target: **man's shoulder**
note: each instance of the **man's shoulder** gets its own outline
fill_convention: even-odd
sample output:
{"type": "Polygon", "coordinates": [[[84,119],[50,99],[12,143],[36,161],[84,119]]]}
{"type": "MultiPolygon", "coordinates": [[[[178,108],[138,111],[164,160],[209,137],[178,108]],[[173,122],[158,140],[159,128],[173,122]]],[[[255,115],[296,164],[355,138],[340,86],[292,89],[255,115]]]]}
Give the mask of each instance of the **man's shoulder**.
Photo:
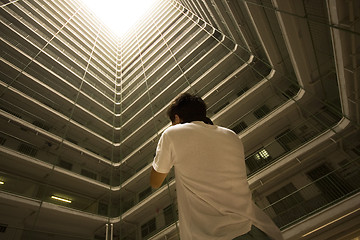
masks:
{"type": "Polygon", "coordinates": [[[234,131],[228,128],[220,126],[217,126],[220,131],[223,131],[227,133],[237,135],[234,131]]]}
{"type": "Polygon", "coordinates": [[[181,124],[173,125],[167,128],[164,132],[164,134],[169,135],[171,135],[175,133],[184,132],[182,133],[188,132],[192,133],[197,131],[201,131],[202,129],[199,125],[195,124],[191,122],[192,123],[185,123],[181,124]]]}
{"type": "Polygon", "coordinates": [[[180,126],[183,124],[176,124],[178,125],[173,125],[167,128],[163,131],[162,135],[170,135],[174,133],[175,132],[182,131],[183,127],[184,126],[180,126]]]}
{"type": "Polygon", "coordinates": [[[216,125],[205,125],[209,127],[204,128],[204,125],[200,125],[192,122],[190,123],[186,123],[174,125],[167,128],[164,132],[164,133],[168,134],[174,132],[185,131],[192,130],[190,131],[197,130],[202,131],[211,130],[215,130],[223,132],[229,134],[238,136],[237,135],[233,130],[232,130],[228,128],[216,125]]]}

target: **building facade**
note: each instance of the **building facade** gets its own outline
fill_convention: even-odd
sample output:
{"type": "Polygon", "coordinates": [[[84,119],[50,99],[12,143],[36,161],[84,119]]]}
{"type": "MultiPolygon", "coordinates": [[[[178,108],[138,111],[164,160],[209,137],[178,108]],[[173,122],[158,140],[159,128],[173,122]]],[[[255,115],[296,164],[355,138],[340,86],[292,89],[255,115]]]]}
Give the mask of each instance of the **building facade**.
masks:
{"type": "Polygon", "coordinates": [[[163,186],[155,191],[149,185],[149,175],[159,135],[170,125],[165,113],[169,102],[181,92],[197,93],[208,105],[208,114],[215,124],[230,128],[244,141],[248,179],[255,203],[267,213],[281,229],[286,239],[354,239],[359,236],[360,202],[360,109],[359,105],[360,25],[360,1],[324,0],[320,1],[280,0],[207,1],[193,0],[161,0],[125,35],[119,38],[100,22],[80,0],[23,0],[15,1],[1,0],[0,122],[0,239],[116,239],[123,240],[154,239],[179,239],[178,230],[176,192],[172,171],[163,186]]]}

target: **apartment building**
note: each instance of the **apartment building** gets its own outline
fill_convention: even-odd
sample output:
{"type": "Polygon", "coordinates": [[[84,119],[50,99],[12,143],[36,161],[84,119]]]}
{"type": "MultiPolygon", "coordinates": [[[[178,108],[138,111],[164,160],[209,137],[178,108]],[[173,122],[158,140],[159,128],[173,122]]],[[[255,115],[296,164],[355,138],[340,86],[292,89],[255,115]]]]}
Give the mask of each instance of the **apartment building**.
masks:
{"type": "Polygon", "coordinates": [[[170,125],[165,113],[168,103],[181,92],[197,93],[208,104],[208,114],[215,124],[230,128],[244,141],[248,179],[255,203],[265,211],[281,229],[286,239],[358,239],[360,235],[360,109],[359,105],[360,25],[360,0],[324,0],[240,0],[236,1],[214,0],[159,0],[141,21],[123,36],[116,36],[79,0],[0,0],[1,4],[0,107],[0,239],[20,240],[99,239],[137,240],[142,239],[179,239],[175,182],[173,171],[159,190],[153,190],[149,185],[149,175],[159,135],[170,125]]]}

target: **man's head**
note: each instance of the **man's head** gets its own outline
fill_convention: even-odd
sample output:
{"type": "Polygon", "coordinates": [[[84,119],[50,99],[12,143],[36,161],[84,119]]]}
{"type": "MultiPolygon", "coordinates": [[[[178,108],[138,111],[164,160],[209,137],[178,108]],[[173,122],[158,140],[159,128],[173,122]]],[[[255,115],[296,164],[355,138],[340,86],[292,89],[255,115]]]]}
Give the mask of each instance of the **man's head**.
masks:
{"type": "Polygon", "coordinates": [[[176,123],[187,123],[193,121],[203,121],[208,118],[206,118],[206,105],[204,101],[199,97],[195,95],[188,93],[182,93],[171,103],[167,111],[167,114],[173,124],[176,123]]]}

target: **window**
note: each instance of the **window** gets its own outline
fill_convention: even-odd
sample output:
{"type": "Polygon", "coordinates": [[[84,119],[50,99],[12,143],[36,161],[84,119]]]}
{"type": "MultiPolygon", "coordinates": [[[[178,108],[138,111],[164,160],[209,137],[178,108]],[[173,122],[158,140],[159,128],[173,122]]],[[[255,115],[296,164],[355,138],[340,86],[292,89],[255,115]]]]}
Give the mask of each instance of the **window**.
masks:
{"type": "Polygon", "coordinates": [[[108,205],[104,203],[100,202],[99,201],[98,208],[98,214],[100,215],[107,216],[108,214],[108,205]]]}
{"type": "Polygon", "coordinates": [[[175,216],[174,206],[175,205],[171,204],[169,205],[163,209],[164,216],[165,220],[165,224],[168,225],[174,222],[175,221],[175,217],[174,214],[175,216]]]}
{"type": "Polygon", "coordinates": [[[317,112],[313,115],[313,119],[318,123],[318,127],[320,128],[320,131],[324,131],[323,130],[331,127],[339,121],[340,118],[341,117],[329,109],[324,107],[319,111],[317,112]]]}
{"type": "Polygon", "coordinates": [[[81,169],[81,175],[82,175],[95,180],[97,179],[97,177],[96,173],[83,169],[81,169]]]}
{"type": "Polygon", "coordinates": [[[19,118],[22,118],[21,115],[18,114],[10,110],[6,109],[2,107],[0,107],[0,109],[5,111],[6,112],[19,118]]]}
{"type": "Polygon", "coordinates": [[[73,163],[70,163],[64,160],[60,160],[59,163],[59,167],[61,167],[68,170],[71,170],[73,165],[71,164],[73,163]]]}
{"type": "Polygon", "coordinates": [[[263,118],[265,116],[269,113],[270,113],[270,110],[268,106],[264,105],[254,111],[253,113],[256,118],[259,119],[263,118]]]}
{"type": "Polygon", "coordinates": [[[232,129],[233,131],[238,134],[239,133],[246,129],[248,126],[244,121],[243,121],[239,123],[234,127],[232,129]]]}
{"type": "Polygon", "coordinates": [[[229,104],[229,102],[225,102],[227,103],[222,104],[218,109],[214,111],[214,114],[218,113],[220,111],[224,108],[229,104]]]}
{"type": "Polygon", "coordinates": [[[237,94],[238,98],[239,97],[245,93],[245,92],[249,90],[249,87],[246,86],[240,90],[237,94]]]}
{"type": "Polygon", "coordinates": [[[147,161],[146,163],[143,163],[140,167],[136,169],[136,172],[139,172],[140,171],[148,165],[147,161]]]}
{"type": "Polygon", "coordinates": [[[358,145],[351,150],[358,156],[360,156],[360,145],[358,145]]]}
{"type": "Polygon", "coordinates": [[[303,197],[300,194],[292,183],[290,183],[271,194],[266,197],[270,204],[273,204],[272,209],[278,214],[285,212],[289,209],[290,209],[297,206],[296,205],[304,201],[303,197]]]}
{"type": "Polygon", "coordinates": [[[96,154],[97,155],[101,155],[92,149],[86,147],[84,148],[91,152],[96,154]]]}
{"type": "Polygon", "coordinates": [[[21,144],[18,149],[18,151],[24,154],[34,157],[37,153],[37,149],[27,144],[21,144]]]}
{"type": "Polygon", "coordinates": [[[276,191],[266,197],[270,204],[272,204],[271,208],[272,208],[276,215],[272,218],[277,226],[283,226],[300,218],[307,213],[305,204],[304,199],[301,194],[297,190],[296,188],[291,182],[283,187],[276,191]]]}
{"type": "Polygon", "coordinates": [[[0,145],[4,145],[6,141],[6,138],[0,137],[0,145]]]}
{"type": "Polygon", "coordinates": [[[285,90],[286,91],[282,93],[284,97],[285,96],[288,99],[294,96],[295,96],[295,95],[299,90],[299,86],[297,86],[293,84],[292,84],[285,90]]]}
{"type": "Polygon", "coordinates": [[[4,233],[6,230],[8,225],[6,224],[0,224],[0,233],[4,233]]]}
{"type": "Polygon", "coordinates": [[[264,148],[262,148],[249,156],[249,157],[246,158],[246,164],[250,171],[249,175],[250,174],[253,173],[258,170],[267,165],[272,159],[272,158],[269,152],[264,148]]]}
{"type": "Polygon", "coordinates": [[[262,149],[262,150],[255,154],[254,157],[256,160],[266,159],[270,157],[269,153],[264,149],[262,149]]]}
{"type": "Polygon", "coordinates": [[[35,120],[33,123],[34,125],[43,129],[47,131],[51,128],[49,127],[43,123],[39,121],[35,120]]]}
{"type": "Polygon", "coordinates": [[[135,205],[135,202],[133,198],[130,199],[122,201],[122,204],[120,204],[121,210],[123,214],[125,212],[135,205]]]}
{"type": "Polygon", "coordinates": [[[67,137],[66,136],[66,140],[68,140],[68,141],[77,145],[79,143],[77,141],[71,138],[67,137]]]}
{"type": "Polygon", "coordinates": [[[340,176],[339,171],[334,171],[328,164],[323,164],[310,171],[306,173],[319,189],[322,193],[323,197],[325,198],[327,202],[331,202],[338,199],[343,197],[355,189],[344,179],[340,176]]]}
{"type": "Polygon", "coordinates": [[[294,148],[301,144],[298,137],[294,132],[294,131],[288,129],[286,130],[277,136],[275,138],[278,143],[283,147],[286,152],[289,151],[294,148]]]}
{"type": "Polygon", "coordinates": [[[360,172],[359,163],[355,160],[356,161],[345,159],[341,161],[337,164],[341,167],[338,171],[340,176],[352,187],[352,191],[353,190],[360,188],[360,180],[359,182],[360,176],[360,172]]]}
{"type": "Polygon", "coordinates": [[[222,34],[220,33],[221,32],[215,31],[213,35],[214,37],[215,38],[219,40],[221,40],[222,34]]]}
{"type": "Polygon", "coordinates": [[[141,226],[141,235],[143,238],[147,236],[151,233],[155,231],[156,229],[156,222],[155,218],[153,218],[141,226]]]}
{"type": "Polygon", "coordinates": [[[106,177],[102,176],[101,177],[101,182],[102,182],[109,185],[110,183],[110,179],[106,177]]]}
{"type": "Polygon", "coordinates": [[[152,193],[152,191],[151,187],[148,187],[148,188],[139,193],[139,202],[143,200],[152,193]]]}

